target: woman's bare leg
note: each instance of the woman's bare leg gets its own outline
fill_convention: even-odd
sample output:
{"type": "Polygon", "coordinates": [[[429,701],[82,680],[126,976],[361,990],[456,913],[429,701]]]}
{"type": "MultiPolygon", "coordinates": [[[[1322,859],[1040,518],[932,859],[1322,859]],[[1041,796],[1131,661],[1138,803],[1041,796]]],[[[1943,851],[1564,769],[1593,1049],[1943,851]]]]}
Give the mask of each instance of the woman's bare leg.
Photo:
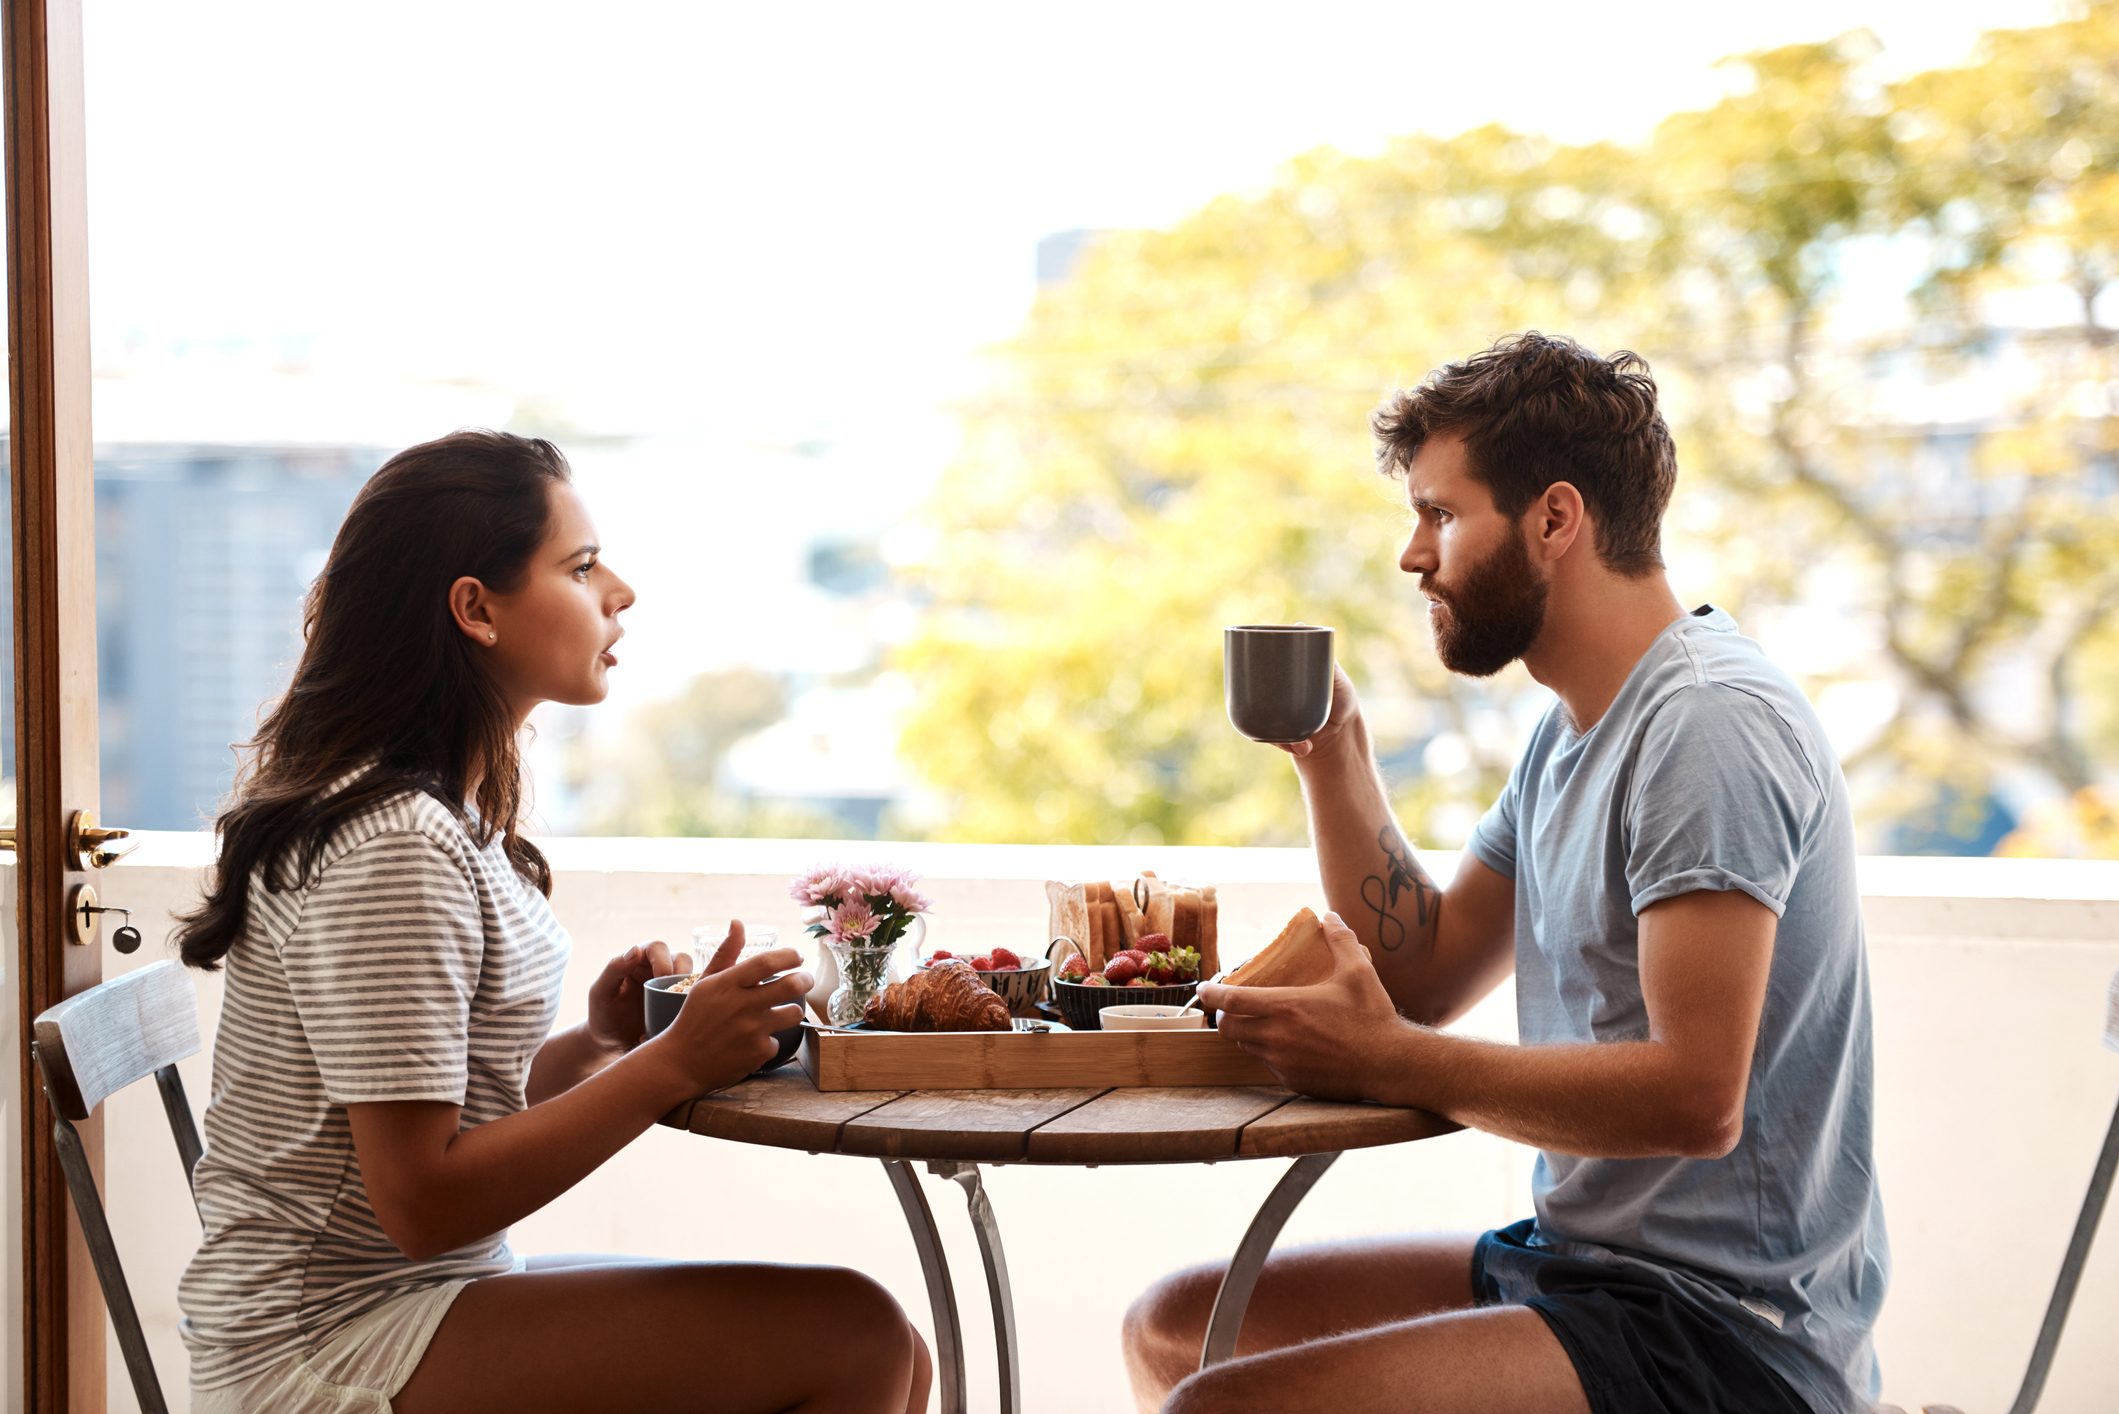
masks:
{"type": "MultiPolygon", "coordinates": [[[[1235,1354],[1249,1356],[1474,1305],[1470,1266],[1476,1234],[1375,1238],[1295,1248],[1269,1256],[1248,1306],[1235,1354]]],[[[1226,1263],[1191,1268],[1164,1278],[1135,1301],[1123,1324],[1123,1350],[1135,1397],[1141,1411],[1158,1411],[1174,1387],[1198,1369],[1205,1334],[1226,1263]]]]}
{"type": "Polygon", "coordinates": [[[926,1409],[930,1369],[925,1346],[890,1294],[867,1277],[839,1268],[574,1258],[539,1260],[528,1271],[475,1281],[457,1297],[408,1384],[391,1402],[396,1414],[474,1414],[478,1411],[574,1410],[801,1411],[805,1414],[915,1414],[926,1409]]]}

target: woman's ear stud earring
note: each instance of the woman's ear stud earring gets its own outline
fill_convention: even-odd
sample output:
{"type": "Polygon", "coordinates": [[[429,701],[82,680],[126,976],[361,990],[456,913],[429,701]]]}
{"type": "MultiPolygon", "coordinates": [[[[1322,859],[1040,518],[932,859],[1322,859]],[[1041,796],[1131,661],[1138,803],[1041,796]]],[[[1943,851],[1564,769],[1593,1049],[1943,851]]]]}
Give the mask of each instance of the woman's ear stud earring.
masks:
{"type": "Polygon", "coordinates": [[[489,631],[488,638],[489,643],[497,642],[497,634],[489,631]]]}

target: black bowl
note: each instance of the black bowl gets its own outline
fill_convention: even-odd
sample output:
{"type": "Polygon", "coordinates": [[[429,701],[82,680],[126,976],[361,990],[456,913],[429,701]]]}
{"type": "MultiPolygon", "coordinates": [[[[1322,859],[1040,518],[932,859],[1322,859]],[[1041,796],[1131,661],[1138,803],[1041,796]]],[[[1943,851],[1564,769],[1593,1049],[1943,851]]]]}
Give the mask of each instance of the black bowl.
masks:
{"type": "Polygon", "coordinates": [[[1052,987],[1061,1014],[1066,1024],[1074,1030],[1100,1030],[1100,1014],[1103,1007],[1119,1005],[1181,1005],[1191,1000],[1198,986],[1197,981],[1140,987],[1118,986],[1093,986],[1054,980],[1052,987]]]}
{"type": "MultiPolygon", "coordinates": [[[[671,991],[669,987],[693,974],[674,974],[649,980],[644,989],[645,1035],[649,1038],[656,1036],[673,1022],[689,993],[671,991]]],[[[773,1057],[752,1074],[763,1074],[787,1063],[798,1054],[802,1037],[802,1025],[798,1023],[774,1034],[778,1049],[773,1057]]]]}

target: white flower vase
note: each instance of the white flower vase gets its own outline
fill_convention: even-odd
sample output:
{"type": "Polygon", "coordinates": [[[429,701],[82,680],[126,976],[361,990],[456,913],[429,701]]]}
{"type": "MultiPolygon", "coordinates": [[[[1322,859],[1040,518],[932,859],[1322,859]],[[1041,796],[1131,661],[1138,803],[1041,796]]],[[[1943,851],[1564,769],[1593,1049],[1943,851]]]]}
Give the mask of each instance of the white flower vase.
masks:
{"type": "Polygon", "coordinates": [[[816,950],[817,956],[812,966],[815,983],[806,995],[806,1001],[812,1016],[829,1025],[829,1000],[840,984],[840,972],[831,947],[820,939],[816,950]]]}

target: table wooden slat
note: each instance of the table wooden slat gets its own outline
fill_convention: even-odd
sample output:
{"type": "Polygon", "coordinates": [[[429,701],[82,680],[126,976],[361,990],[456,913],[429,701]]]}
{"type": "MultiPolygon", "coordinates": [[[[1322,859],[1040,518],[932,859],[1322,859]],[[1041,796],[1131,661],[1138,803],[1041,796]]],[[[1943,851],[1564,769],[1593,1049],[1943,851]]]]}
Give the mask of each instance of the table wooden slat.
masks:
{"type": "Polygon", "coordinates": [[[1095,1100],[1104,1091],[1097,1089],[1030,1089],[1022,1090],[926,1090],[907,1094],[848,1122],[840,1133],[840,1153],[920,1160],[1020,1161],[1025,1158],[1027,1136],[1039,1127],[1095,1100]]]}
{"type": "Polygon", "coordinates": [[[1171,1087],[1098,1089],[818,1091],[802,1071],[787,1067],[675,1108],[661,1123],[710,1137],[781,1147],[887,1158],[1047,1164],[1151,1163],[1291,1156],[1409,1142],[1452,1132],[1460,1126],[1427,1112],[1305,1098],[1276,1087],[1171,1087]]]}
{"type": "Polygon", "coordinates": [[[1139,1163],[1184,1162],[1237,1157],[1238,1139],[1245,1127],[1294,1098],[1287,1090],[1264,1087],[1204,1088],[1157,1088],[1116,1089],[1047,1123],[1028,1135],[1027,1158],[1034,1163],[1139,1163]]]}
{"type": "Polygon", "coordinates": [[[819,1152],[836,1152],[844,1124],[900,1097],[903,1091],[818,1091],[799,1067],[787,1066],[693,1101],[687,1127],[691,1132],[711,1137],[819,1152]]]}
{"type": "Polygon", "coordinates": [[[1237,1153],[1244,1157],[1272,1157],[1347,1150],[1431,1138],[1461,1129],[1460,1124],[1425,1111],[1297,1097],[1243,1127],[1237,1153]]]}

